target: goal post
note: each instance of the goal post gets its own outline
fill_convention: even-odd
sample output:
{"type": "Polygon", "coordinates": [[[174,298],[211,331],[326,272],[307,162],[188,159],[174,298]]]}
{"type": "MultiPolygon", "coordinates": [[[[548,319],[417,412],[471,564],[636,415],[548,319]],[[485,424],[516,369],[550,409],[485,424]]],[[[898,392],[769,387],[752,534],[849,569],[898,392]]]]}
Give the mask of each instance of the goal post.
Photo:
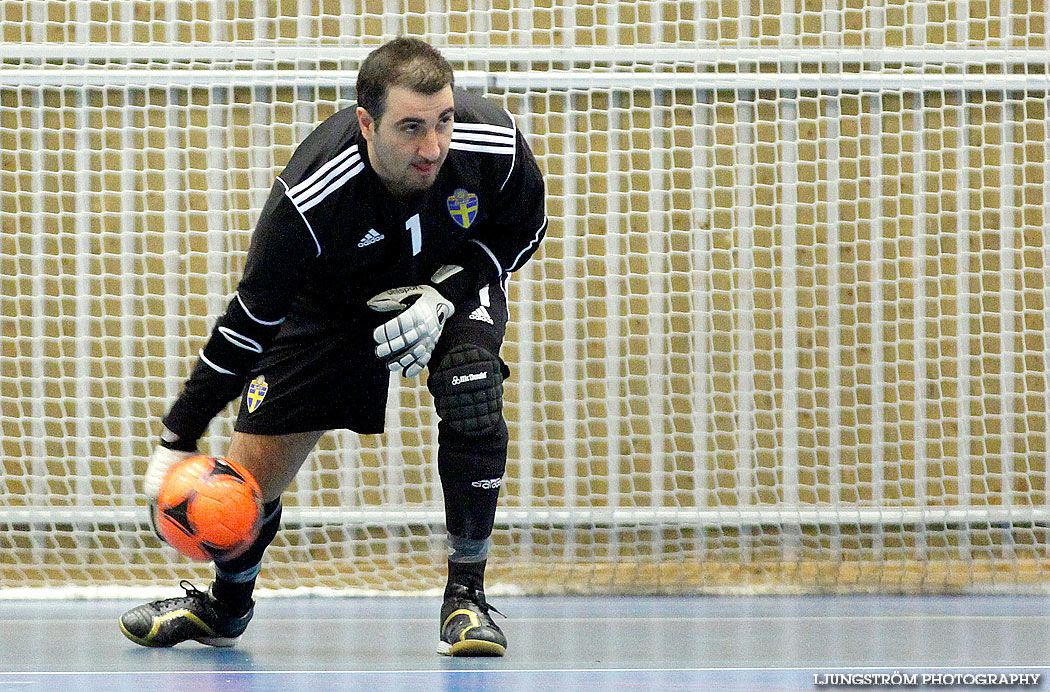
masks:
{"type": "MultiPolygon", "coordinates": [[[[874,592],[1045,591],[1049,585],[1047,459],[1050,413],[1050,28],[1045,2],[900,3],[856,8],[833,2],[534,2],[297,0],[193,2],[0,0],[0,360],[0,597],[153,587],[211,575],[160,544],[148,526],[139,483],[160,422],[241,273],[253,226],[275,176],[315,124],[353,102],[357,66],[373,47],[400,34],[434,42],[454,65],[458,86],[487,94],[510,110],[546,175],[550,224],[541,252],[510,281],[511,322],[503,355],[514,373],[505,386],[511,447],[489,569],[494,589],[532,593],[874,592]]],[[[436,423],[427,389],[418,380],[392,381],[386,434],[368,438],[341,431],[326,435],[285,497],[284,529],[269,551],[260,584],[267,589],[346,593],[411,593],[440,588],[445,551],[443,510],[435,463],[436,423]]],[[[201,448],[221,456],[233,422],[229,409],[211,425],[201,448]]]]}

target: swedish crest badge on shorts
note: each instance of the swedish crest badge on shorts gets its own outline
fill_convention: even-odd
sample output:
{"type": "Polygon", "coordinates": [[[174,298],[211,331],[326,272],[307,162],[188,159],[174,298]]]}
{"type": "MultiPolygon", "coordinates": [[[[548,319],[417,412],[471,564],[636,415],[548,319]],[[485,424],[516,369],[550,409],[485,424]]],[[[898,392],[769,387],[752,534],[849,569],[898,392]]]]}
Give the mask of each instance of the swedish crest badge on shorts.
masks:
{"type": "Polygon", "coordinates": [[[268,390],[268,386],[264,376],[261,375],[251,381],[248,388],[246,398],[248,413],[254,412],[260,406],[264,399],[268,390]]]}
{"type": "Polygon", "coordinates": [[[452,218],[459,226],[465,229],[469,227],[476,217],[478,208],[478,199],[476,195],[467,191],[462,188],[457,188],[452,195],[447,198],[447,207],[452,218]]]}

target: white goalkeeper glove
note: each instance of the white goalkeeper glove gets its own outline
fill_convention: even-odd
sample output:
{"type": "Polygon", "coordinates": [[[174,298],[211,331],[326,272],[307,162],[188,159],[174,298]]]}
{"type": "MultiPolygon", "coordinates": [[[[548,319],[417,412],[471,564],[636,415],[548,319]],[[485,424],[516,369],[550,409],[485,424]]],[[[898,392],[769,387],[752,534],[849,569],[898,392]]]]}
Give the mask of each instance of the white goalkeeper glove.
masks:
{"type": "Polygon", "coordinates": [[[368,307],[380,312],[401,311],[398,315],[375,329],[373,335],[377,346],[375,351],[378,358],[393,372],[401,372],[404,377],[412,377],[418,374],[426,367],[446,321],[455,311],[453,304],[442,296],[433,286],[419,285],[391,289],[378,294],[368,301],[368,307]]]}
{"type": "Polygon", "coordinates": [[[152,505],[156,503],[162,481],[170,468],[179,461],[198,455],[199,451],[181,451],[165,446],[164,442],[172,442],[179,438],[165,428],[161,437],[162,441],[155,449],[149,461],[143,481],[143,491],[152,505]]]}
{"type": "Polygon", "coordinates": [[[149,461],[143,481],[143,491],[148,500],[148,513],[152,529],[159,539],[165,540],[158,528],[157,503],[160,487],[164,478],[171,467],[182,460],[198,455],[199,451],[182,451],[170,448],[164,444],[178,442],[178,436],[165,428],[161,436],[161,443],[157,445],[149,461]]]}

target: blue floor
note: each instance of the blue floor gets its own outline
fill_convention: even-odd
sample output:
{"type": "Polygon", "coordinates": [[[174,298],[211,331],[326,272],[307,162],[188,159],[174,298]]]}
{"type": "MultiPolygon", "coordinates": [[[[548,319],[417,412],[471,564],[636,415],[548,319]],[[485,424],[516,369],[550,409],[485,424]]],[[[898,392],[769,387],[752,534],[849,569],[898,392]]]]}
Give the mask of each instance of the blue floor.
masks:
{"type": "MultiPolygon", "coordinates": [[[[1039,683],[1008,689],[1050,689],[1050,599],[1035,597],[699,597],[683,598],[493,598],[509,619],[500,621],[511,644],[503,659],[452,659],[436,655],[438,601],[427,598],[373,599],[311,599],[275,598],[260,600],[252,626],[234,649],[212,649],[191,642],[166,651],[138,647],[122,637],[115,621],[133,601],[0,601],[0,691],[213,692],[411,690],[458,692],[472,690],[728,690],[767,691],[846,689],[818,683],[828,675],[929,674],[1039,674],[1039,683]]],[[[977,689],[941,684],[935,689],[977,689]]],[[[863,689],[894,689],[870,684],[863,689]]]]}

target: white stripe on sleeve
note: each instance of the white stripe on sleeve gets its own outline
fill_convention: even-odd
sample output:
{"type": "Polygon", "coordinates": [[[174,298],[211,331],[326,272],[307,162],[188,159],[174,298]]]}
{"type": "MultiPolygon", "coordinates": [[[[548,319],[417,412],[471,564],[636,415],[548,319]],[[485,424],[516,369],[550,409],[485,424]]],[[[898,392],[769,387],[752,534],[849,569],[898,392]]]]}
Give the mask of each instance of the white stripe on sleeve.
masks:
{"type": "Polygon", "coordinates": [[[355,166],[361,161],[360,155],[355,154],[344,161],[338,166],[332,169],[326,176],[309,187],[292,193],[292,199],[298,205],[302,205],[314,195],[321,194],[322,197],[326,195],[325,191],[326,187],[333,183],[332,181],[342,175],[346,170],[355,166]]]}
{"type": "Polygon", "coordinates": [[[220,367],[209,360],[204,354],[203,349],[200,349],[198,354],[200,359],[206,364],[213,369],[220,373],[229,375],[236,376],[236,373],[220,367]]]}
{"type": "Polygon", "coordinates": [[[234,293],[237,300],[241,307],[250,319],[261,325],[270,326],[281,324],[285,318],[281,318],[274,321],[268,321],[262,320],[253,315],[239,295],[239,293],[234,293]]]}
{"type": "Polygon", "coordinates": [[[320,244],[314,231],[311,225],[303,213],[303,211],[294,201],[289,194],[289,189],[287,183],[278,176],[277,179],[284,185],[286,194],[291,202],[302,218],[311,237],[314,240],[317,252],[315,256],[319,257],[322,251],[320,244]]]}
{"type": "Polygon", "coordinates": [[[339,165],[342,161],[358,152],[358,145],[354,144],[343,151],[334,157],[319,168],[307,178],[301,181],[290,190],[290,196],[295,196],[304,190],[312,186],[319,178],[323,176],[332,168],[339,165]]]}
{"type": "Polygon", "coordinates": [[[516,147],[512,145],[504,146],[490,146],[470,144],[456,141],[452,141],[450,145],[450,149],[468,151],[508,155],[514,156],[516,147]]]}
{"type": "Polygon", "coordinates": [[[543,222],[537,231],[533,239],[528,246],[519,253],[519,255],[514,259],[507,273],[515,271],[519,268],[518,263],[524,255],[538,244],[548,223],[548,219],[545,215],[543,222]]]}
{"type": "Polygon", "coordinates": [[[347,181],[355,176],[366,167],[364,162],[358,162],[355,166],[338,179],[333,182],[320,193],[304,203],[299,207],[300,211],[304,213],[321,202],[332,193],[344,185],[347,181]]]}
{"type": "Polygon", "coordinates": [[[502,275],[504,271],[498,260],[492,251],[485,245],[481,242],[475,239],[471,239],[469,242],[475,243],[482,248],[496,266],[498,275],[502,275]]]}
{"type": "Polygon", "coordinates": [[[468,132],[478,132],[502,135],[508,135],[513,137],[515,133],[515,128],[513,127],[485,124],[471,123],[455,122],[453,131],[454,135],[459,133],[468,132]]]}
{"type": "Polygon", "coordinates": [[[512,144],[515,142],[514,136],[484,134],[482,133],[454,133],[451,138],[452,141],[486,143],[490,143],[503,145],[512,144]]]}
{"type": "Polygon", "coordinates": [[[262,353],[263,349],[259,342],[236,331],[224,326],[219,326],[218,330],[230,343],[239,348],[257,353],[262,353]]]}

